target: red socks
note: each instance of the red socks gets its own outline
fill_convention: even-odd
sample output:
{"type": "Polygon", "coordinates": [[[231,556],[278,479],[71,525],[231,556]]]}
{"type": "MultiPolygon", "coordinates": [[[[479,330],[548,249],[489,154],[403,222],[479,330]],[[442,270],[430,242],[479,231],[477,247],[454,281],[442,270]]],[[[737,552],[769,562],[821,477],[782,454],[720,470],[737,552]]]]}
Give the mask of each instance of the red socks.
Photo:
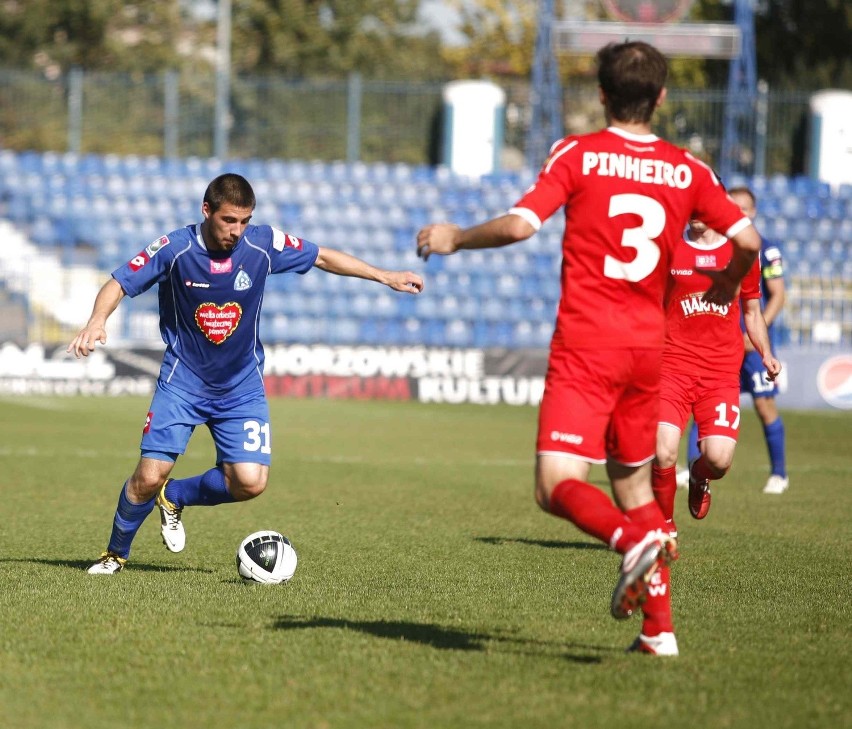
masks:
{"type": "Polygon", "coordinates": [[[703,454],[691,465],[691,473],[694,479],[698,481],[706,480],[715,480],[719,478],[714,471],[712,471],[707,467],[703,454]]]}
{"type": "MultiPolygon", "coordinates": [[[[623,554],[631,546],[642,539],[648,530],[632,522],[612,501],[605,493],[595,486],[579,480],[569,479],[559,483],[552,492],[550,499],[550,511],[555,515],[569,520],[583,531],[603,541],[616,551],[623,554]]],[[[659,513],[656,502],[649,502],[654,510],[659,513]]]]}
{"type": "MultiPolygon", "coordinates": [[[[642,608],[643,616],[642,634],[649,637],[658,635],[663,632],[673,632],[673,628],[671,608],[671,584],[669,567],[665,566],[659,569],[652,578],[648,586],[647,596],[642,608]]],[[[640,527],[643,534],[652,529],[663,529],[667,531],[665,524],[660,521],[660,511],[655,515],[648,505],[626,511],[626,515],[640,527]]],[[[672,479],[674,479],[674,468],[672,468],[672,479]]]]}
{"type": "Polygon", "coordinates": [[[652,467],[652,487],[655,498],[663,514],[664,519],[668,521],[673,519],[674,504],[677,486],[676,479],[676,466],[672,466],[668,468],[661,468],[655,464],[652,467]]]}

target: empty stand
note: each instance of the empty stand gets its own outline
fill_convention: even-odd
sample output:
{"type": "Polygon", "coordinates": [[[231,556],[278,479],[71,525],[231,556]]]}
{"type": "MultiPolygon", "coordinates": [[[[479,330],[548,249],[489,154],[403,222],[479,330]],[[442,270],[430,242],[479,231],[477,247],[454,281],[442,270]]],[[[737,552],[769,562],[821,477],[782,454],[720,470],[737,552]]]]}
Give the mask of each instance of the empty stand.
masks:
{"type": "MultiPolygon", "coordinates": [[[[254,221],[268,223],[322,245],[341,249],[385,267],[423,272],[427,286],[419,297],[402,296],[368,283],[316,273],[271,277],[267,288],[262,325],[266,341],[429,345],[464,347],[548,347],[559,297],[562,215],[554,215],[533,238],[516,246],[420,261],[413,251],[417,229],[430,222],[451,221],[468,226],[504,212],[534,180],[535,171],[490,174],[478,180],[457,177],[447,169],[395,164],[261,160],[162,159],[157,157],[0,152],[0,214],[45,255],[67,267],[94,266],[99,281],[158,236],[200,218],[200,202],[208,180],[226,170],[239,172],[251,180],[259,200],[254,221]]],[[[782,243],[791,290],[783,318],[783,338],[794,343],[811,344],[814,331],[840,331],[840,343],[852,342],[852,184],[833,189],[812,179],[779,176],[731,179],[728,186],[747,184],[758,194],[758,226],[766,237],[782,243]]],[[[128,303],[120,334],[129,339],[157,338],[155,293],[149,292],[128,303]]]]}

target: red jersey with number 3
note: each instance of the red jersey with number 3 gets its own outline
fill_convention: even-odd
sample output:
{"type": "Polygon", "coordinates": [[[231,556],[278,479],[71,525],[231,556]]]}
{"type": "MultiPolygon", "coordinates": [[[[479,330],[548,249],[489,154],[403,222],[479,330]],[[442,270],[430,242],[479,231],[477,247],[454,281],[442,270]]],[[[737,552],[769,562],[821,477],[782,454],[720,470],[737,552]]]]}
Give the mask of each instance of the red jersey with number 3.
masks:
{"type": "Polygon", "coordinates": [[[760,262],[756,260],[741,284],[740,296],[727,305],[708,304],[702,301],[702,294],[706,291],[709,279],[697,272],[697,268],[720,269],[726,266],[732,255],[732,244],[726,238],[711,246],[696,244],[681,236],[673,256],[666,294],[666,336],[662,369],[685,373],[721,376],[730,375],[737,388],[744,351],[742,330],[740,324],[740,302],[761,298],[760,282],[761,276],[760,262]]]}
{"type": "Polygon", "coordinates": [[[536,229],[560,207],[566,209],[561,279],[562,290],[552,348],[569,347],[664,347],[663,297],[673,251],[689,219],[697,218],[729,238],[751,224],[729,197],[711,169],[685,151],[653,135],[637,135],[612,127],[595,133],[564,138],[553,146],[536,182],[510,211],[528,220],[536,229]]]}

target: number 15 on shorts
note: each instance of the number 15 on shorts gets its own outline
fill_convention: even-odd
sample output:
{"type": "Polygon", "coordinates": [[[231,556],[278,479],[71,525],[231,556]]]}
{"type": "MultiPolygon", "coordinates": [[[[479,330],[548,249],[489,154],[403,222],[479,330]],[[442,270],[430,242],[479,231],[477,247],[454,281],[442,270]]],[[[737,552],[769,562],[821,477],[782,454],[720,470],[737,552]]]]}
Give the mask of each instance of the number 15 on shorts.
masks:
{"type": "Polygon", "coordinates": [[[270,428],[269,423],[260,423],[255,420],[244,421],[244,430],[246,433],[246,440],[243,444],[244,450],[252,452],[259,451],[264,454],[271,454],[270,433],[270,428]]]}

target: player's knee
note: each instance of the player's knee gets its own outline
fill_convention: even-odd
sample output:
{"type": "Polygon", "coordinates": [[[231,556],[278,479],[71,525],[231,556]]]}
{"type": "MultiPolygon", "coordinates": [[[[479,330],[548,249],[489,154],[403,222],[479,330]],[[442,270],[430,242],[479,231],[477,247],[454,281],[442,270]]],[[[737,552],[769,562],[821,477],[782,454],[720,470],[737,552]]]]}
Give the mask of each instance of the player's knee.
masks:
{"type": "Polygon", "coordinates": [[[677,461],[678,451],[658,444],[656,452],[656,457],[657,465],[661,468],[669,468],[674,466],[677,461]]]}
{"type": "Polygon", "coordinates": [[[266,489],[268,477],[268,469],[263,467],[254,468],[247,464],[243,464],[249,467],[235,468],[226,473],[227,488],[236,501],[243,501],[253,499],[260,495],[266,489]]]}
{"type": "Polygon", "coordinates": [[[733,455],[725,452],[710,453],[705,455],[705,462],[710,469],[715,472],[715,478],[720,478],[726,474],[732,465],[733,455]]]}

